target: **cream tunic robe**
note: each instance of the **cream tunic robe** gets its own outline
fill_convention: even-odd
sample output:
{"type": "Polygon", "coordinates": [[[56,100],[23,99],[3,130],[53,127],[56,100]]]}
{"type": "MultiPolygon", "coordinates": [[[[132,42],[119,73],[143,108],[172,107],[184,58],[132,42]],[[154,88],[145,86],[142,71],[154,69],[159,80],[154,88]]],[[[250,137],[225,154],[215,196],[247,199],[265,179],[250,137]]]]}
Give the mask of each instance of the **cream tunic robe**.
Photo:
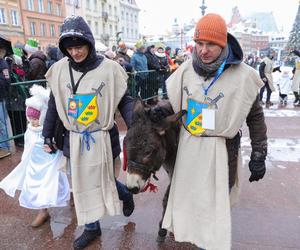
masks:
{"type": "Polygon", "coordinates": [[[295,69],[296,67],[295,72],[293,77],[292,86],[292,91],[294,92],[298,92],[299,94],[300,82],[300,61],[298,58],[295,63],[295,69]]]}
{"type": "Polygon", "coordinates": [[[270,58],[266,57],[261,61],[264,62],[266,66],[265,67],[264,71],[265,75],[268,80],[268,82],[269,86],[273,93],[275,90],[275,88],[273,82],[273,78],[272,74],[273,70],[273,65],[274,63],[270,58]]]}
{"type": "MultiPolygon", "coordinates": [[[[225,250],[231,248],[231,225],[228,172],[228,159],[225,138],[231,138],[236,135],[246,118],[257,96],[259,90],[263,84],[255,70],[241,62],[241,65],[233,65],[227,68],[207,93],[212,100],[222,92],[225,96],[217,102],[217,107],[215,117],[215,130],[205,130],[206,137],[199,137],[193,136],[182,127],[180,137],[174,173],[173,175],[168,203],[162,227],[174,233],[176,241],[190,242],[208,250],[212,249],[225,250]]],[[[200,102],[204,101],[204,95],[202,85],[208,86],[212,79],[205,82],[203,78],[196,74],[192,66],[192,59],[181,65],[167,81],[168,96],[175,112],[180,110],[181,87],[189,91],[182,91],[182,109],[187,109],[187,96],[200,102]]]]}
{"type": "MultiPolygon", "coordinates": [[[[86,126],[75,121],[75,118],[68,116],[68,99],[72,95],[68,86],[71,86],[70,81],[69,68],[67,58],[64,58],[53,65],[46,74],[46,78],[55,98],[56,105],[59,116],[67,130],[70,130],[70,157],[72,176],[72,186],[77,217],[78,224],[81,225],[94,222],[107,214],[112,216],[120,213],[120,204],[116,188],[113,170],[113,163],[110,138],[108,130],[112,128],[116,109],[127,88],[127,75],[119,64],[111,60],[105,58],[97,68],[88,72],[82,79],[80,83],[76,94],[95,94],[97,97],[98,114],[97,119],[86,126]],[[82,143],[83,134],[78,133],[86,130],[91,131],[91,136],[95,139],[90,139],[90,150],[87,150],[86,145],[82,143]],[[102,84],[105,84],[98,95],[96,91],[102,84]]],[[[75,84],[82,74],[73,70],[75,84]]]]}

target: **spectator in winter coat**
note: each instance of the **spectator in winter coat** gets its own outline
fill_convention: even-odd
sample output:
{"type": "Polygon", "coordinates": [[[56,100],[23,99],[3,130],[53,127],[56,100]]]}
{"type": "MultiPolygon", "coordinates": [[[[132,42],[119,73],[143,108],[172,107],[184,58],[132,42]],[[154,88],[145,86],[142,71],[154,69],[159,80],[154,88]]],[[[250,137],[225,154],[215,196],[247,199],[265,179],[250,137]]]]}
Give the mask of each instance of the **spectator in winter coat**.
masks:
{"type": "Polygon", "coordinates": [[[46,63],[46,68],[48,69],[56,62],[60,60],[63,56],[58,47],[57,47],[50,45],[49,45],[46,50],[46,54],[47,58],[46,63]]]}
{"type": "Polygon", "coordinates": [[[72,187],[78,225],[85,225],[84,233],[74,241],[74,249],[81,249],[85,247],[101,235],[100,220],[104,215],[115,215],[120,214],[119,199],[123,201],[123,214],[128,217],[134,211],[134,204],[132,195],[123,184],[114,179],[113,163],[120,152],[118,133],[114,124],[114,113],[118,107],[128,127],[130,126],[133,100],[127,93],[127,74],[119,64],[96,53],[94,37],[88,25],[82,17],[78,16],[66,17],[62,26],[62,30],[59,40],[59,48],[66,57],[56,63],[47,71],[46,78],[52,92],[50,96],[43,133],[45,140],[45,150],[55,150],[53,138],[55,130],[56,121],[59,117],[62,122],[65,130],[64,134],[63,149],[64,155],[69,158],[72,178],[72,187]]]}
{"type": "MultiPolygon", "coordinates": [[[[10,77],[9,67],[4,57],[8,55],[8,50],[6,46],[2,43],[0,45],[0,141],[8,139],[9,135],[9,128],[10,124],[8,115],[6,107],[6,99],[8,95],[8,90],[10,82],[11,82],[10,77]]],[[[6,140],[6,142],[0,143],[0,159],[9,155],[10,155],[9,148],[9,144],[6,140]]]]}
{"type": "Polygon", "coordinates": [[[136,46],[136,51],[131,58],[130,62],[132,66],[134,71],[136,71],[135,79],[136,83],[136,94],[141,96],[142,99],[148,97],[147,92],[148,87],[147,84],[148,76],[148,72],[144,71],[148,71],[147,58],[145,55],[145,49],[146,51],[145,45],[142,40],[140,40],[136,43],[135,48],[136,46]],[[143,71],[145,72],[140,72],[143,71]]]}

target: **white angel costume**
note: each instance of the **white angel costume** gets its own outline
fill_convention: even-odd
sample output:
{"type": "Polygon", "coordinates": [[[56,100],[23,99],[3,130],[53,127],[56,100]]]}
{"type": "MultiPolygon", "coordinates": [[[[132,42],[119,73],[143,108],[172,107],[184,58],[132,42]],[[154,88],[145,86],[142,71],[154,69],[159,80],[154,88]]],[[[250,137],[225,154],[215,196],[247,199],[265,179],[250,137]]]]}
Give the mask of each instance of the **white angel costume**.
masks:
{"type": "MultiPolygon", "coordinates": [[[[52,154],[48,153],[43,150],[44,140],[42,133],[43,126],[34,127],[30,124],[28,124],[24,139],[24,151],[20,162],[11,173],[0,182],[0,186],[9,196],[14,197],[16,190],[21,190],[19,201],[21,206],[32,209],[41,209],[45,208],[66,206],[70,197],[68,180],[66,174],[58,169],[64,161],[64,157],[61,151],[52,154]]],[[[41,109],[41,106],[36,107],[35,105],[41,101],[33,96],[31,101],[34,108],[41,110],[40,124],[42,124],[46,111],[41,109]]],[[[46,98],[44,105],[46,107],[47,100],[46,98]]],[[[26,105],[30,103],[27,98],[26,105]]]]}

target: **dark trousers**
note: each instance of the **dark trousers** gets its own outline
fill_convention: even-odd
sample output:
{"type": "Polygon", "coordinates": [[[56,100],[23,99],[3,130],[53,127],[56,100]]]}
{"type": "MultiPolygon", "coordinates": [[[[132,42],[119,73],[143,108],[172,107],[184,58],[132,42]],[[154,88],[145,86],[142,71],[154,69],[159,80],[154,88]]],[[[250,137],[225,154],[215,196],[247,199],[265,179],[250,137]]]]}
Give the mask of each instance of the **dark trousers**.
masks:
{"type": "Polygon", "coordinates": [[[267,81],[264,86],[260,89],[260,101],[262,101],[263,97],[263,95],[266,88],[267,92],[267,97],[266,101],[269,102],[270,102],[270,98],[271,96],[272,90],[271,90],[269,85],[267,81]]]}
{"type": "MultiPolygon", "coordinates": [[[[116,181],[116,186],[118,194],[120,200],[124,202],[125,200],[125,202],[131,199],[132,198],[132,194],[129,191],[125,185],[117,180],[116,181]]],[[[100,222],[98,221],[95,222],[87,224],[85,224],[85,229],[89,231],[96,230],[100,228],[100,222]]]]}

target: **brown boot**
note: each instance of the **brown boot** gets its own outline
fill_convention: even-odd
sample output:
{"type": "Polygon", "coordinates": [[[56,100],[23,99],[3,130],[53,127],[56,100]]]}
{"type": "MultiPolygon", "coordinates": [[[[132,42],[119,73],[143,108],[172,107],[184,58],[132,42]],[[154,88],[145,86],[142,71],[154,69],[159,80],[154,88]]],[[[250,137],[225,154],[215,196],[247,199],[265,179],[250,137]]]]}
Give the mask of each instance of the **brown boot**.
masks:
{"type": "Polygon", "coordinates": [[[50,216],[47,210],[48,209],[43,209],[39,210],[38,214],[31,224],[31,226],[35,228],[40,226],[46,222],[49,218],[50,216]]]}

